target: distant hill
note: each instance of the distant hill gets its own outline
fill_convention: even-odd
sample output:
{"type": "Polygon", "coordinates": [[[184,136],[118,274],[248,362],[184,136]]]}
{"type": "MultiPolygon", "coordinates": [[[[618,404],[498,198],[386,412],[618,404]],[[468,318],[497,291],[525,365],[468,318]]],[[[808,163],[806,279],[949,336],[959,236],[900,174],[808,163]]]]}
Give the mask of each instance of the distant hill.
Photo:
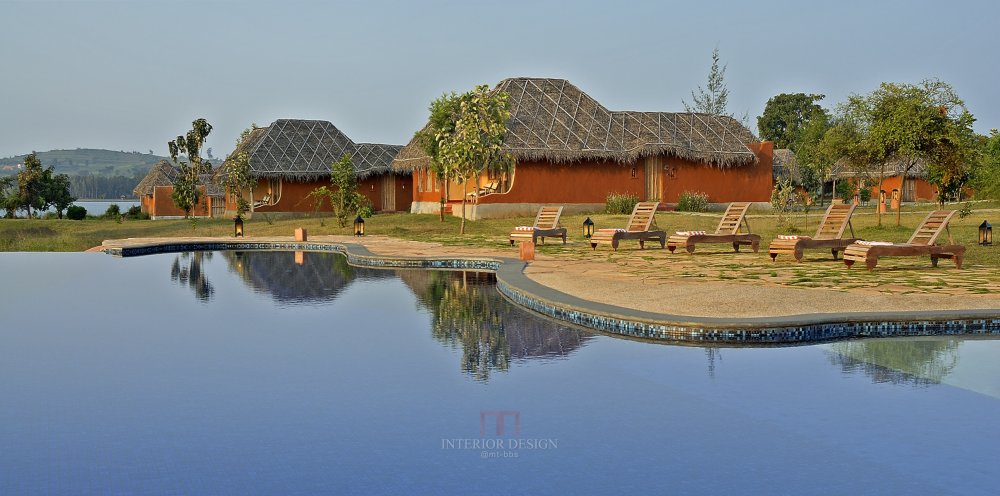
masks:
{"type": "MultiPolygon", "coordinates": [[[[36,153],[38,157],[44,167],[52,165],[57,173],[64,173],[70,175],[88,175],[108,177],[117,176],[144,176],[153,165],[167,157],[137,152],[129,152],[100,149],[77,149],[73,150],[54,150],[36,153]]],[[[21,155],[12,157],[0,158],[0,174],[15,174],[17,170],[17,165],[22,163],[27,155],[21,155]]]]}

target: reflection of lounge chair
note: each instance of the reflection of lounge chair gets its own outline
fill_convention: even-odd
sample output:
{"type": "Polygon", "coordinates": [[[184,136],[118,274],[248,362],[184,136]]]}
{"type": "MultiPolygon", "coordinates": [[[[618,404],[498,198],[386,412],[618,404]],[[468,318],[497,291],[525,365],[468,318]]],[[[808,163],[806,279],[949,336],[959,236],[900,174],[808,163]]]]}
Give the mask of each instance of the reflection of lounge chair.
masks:
{"type": "Polygon", "coordinates": [[[961,269],[962,261],[964,257],[965,246],[955,244],[948,229],[948,223],[956,211],[934,211],[927,215],[906,244],[899,244],[880,242],[857,241],[846,248],[844,255],[844,261],[849,269],[857,261],[864,262],[870,271],[874,269],[880,256],[919,256],[925,254],[930,255],[932,266],[936,267],[939,258],[948,258],[953,259],[957,268],[961,269]],[[936,241],[942,231],[948,231],[949,245],[935,245],[936,241]]]}
{"type": "Polygon", "coordinates": [[[620,240],[627,239],[635,239],[639,241],[640,248],[644,248],[644,242],[648,239],[658,239],[662,249],[664,245],[666,236],[664,231],[650,231],[649,226],[654,223],[654,218],[659,202],[639,202],[635,207],[625,229],[600,229],[592,235],[590,241],[592,248],[596,250],[597,244],[610,244],[616,251],[620,240]]]}
{"type": "Polygon", "coordinates": [[[260,201],[254,202],[254,206],[255,208],[267,205],[271,204],[270,203],[270,196],[271,195],[267,194],[262,197],[260,201]]]}
{"type": "Polygon", "coordinates": [[[512,247],[517,240],[537,242],[537,238],[541,238],[543,243],[546,236],[552,237],[561,235],[564,245],[566,241],[567,229],[558,227],[559,221],[563,208],[562,206],[543,206],[539,210],[536,216],[533,226],[523,226],[515,227],[508,237],[512,247]]]}
{"type": "Polygon", "coordinates": [[[667,242],[667,247],[672,253],[678,247],[683,246],[688,253],[694,253],[696,243],[732,243],[734,250],[738,252],[740,245],[750,245],[755,253],[759,249],[760,235],[750,233],[749,225],[745,218],[750,203],[743,202],[741,203],[731,203],[727,209],[715,233],[708,233],[697,231],[678,232],[670,236],[667,242]],[[746,233],[740,235],[739,230],[746,223],[746,233]]]}
{"type": "Polygon", "coordinates": [[[830,248],[835,261],[839,253],[856,240],[850,220],[855,208],[854,204],[833,204],[828,209],[820,224],[815,236],[780,236],[772,241],[768,251],[773,262],[779,254],[793,255],[796,261],[800,262],[803,256],[803,250],[807,248],[830,248]],[[843,238],[844,230],[849,227],[852,235],[848,238],[843,238]]]}

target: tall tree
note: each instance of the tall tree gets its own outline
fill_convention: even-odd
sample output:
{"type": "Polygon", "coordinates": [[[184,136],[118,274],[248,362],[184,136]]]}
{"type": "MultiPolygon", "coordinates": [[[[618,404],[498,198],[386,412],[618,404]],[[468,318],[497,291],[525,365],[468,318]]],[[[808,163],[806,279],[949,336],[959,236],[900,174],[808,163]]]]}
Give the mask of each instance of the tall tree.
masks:
{"type": "Polygon", "coordinates": [[[0,176],[0,208],[5,209],[4,217],[10,219],[14,219],[19,203],[18,190],[16,180],[16,176],[0,176]]]}
{"type": "MultiPolygon", "coordinates": [[[[900,173],[904,180],[921,159],[945,170],[957,170],[970,155],[966,148],[970,146],[972,133],[971,126],[975,119],[950,85],[937,79],[928,79],[919,84],[884,83],[869,95],[852,95],[843,108],[844,113],[860,124],[862,132],[860,144],[872,167],[879,169],[879,191],[883,189],[883,183],[888,165],[896,161],[902,162],[900,173]]],[[[899,225],[901,209],[897,209],[897,225],[899,225]]]]}
{"type": "Polygon", "coordinates": [[[55,210],[59,219],[63,219],[63,212],[77,199],[70,192],[70,179],[68,175],[64,174],[58,174],[53,176],[46,182],[45,193],[47,200],[55,210]]]}
{"type": "Polygon", "coordinates": [[[979,156],[975,163],[976,167],[973,172],[972,183],[977,198],[1000,200],[1000,131],[994,128],[990,132],[989,136],[984,138],[979,156]]]}
{"type": "Polygon", "coordinates": [[[798,153],[800,145],[805,137],[806,129],[811,122],[818,119],[827,120],[827,111],[816,103],[823,99],[825,95],[797,93],[791,94],[783,93],[769,99],[761,116],[757,118],[758,128],[762,139],[773,141],[776,148],[788,148],[798,153]]]}
{"type": "Polygon", "coordinates": [[[368,199],[357,191],[357,181],[356,172],[350,155],[344,155],[339,161],[331,164],[331,185],[320,187],[309,193],[308,197],[313,199],[317,211],[321,208],[324,200],[329,201],[336,219],[340,227],[345,227],[350,217],[360,213],[368,204],[368,199]]]}
{"type": "Polygon", "coordinates": [[[52,176],[52,166],[46,172],[34,151],[24,159],[23,166],[17,175],[18,191],[18,208],[26,211],[28,218],[32,217],[39,211],[48,207],[45,197],[47,180],[52,176]]]}
{"type": "Polygon", "coordinates": [[[719,67],[719,51],[716,47],[712,53],[712,64],[705,89],[698,85],[697,92],[692,91],[693,104],[689,104],[682,99],[682,103],[686,111],[719,115],[726,115],[727,100],[729,93],[724,81],[726,66],[719,67]]]}
{"type": "Polygon", "coordinates": [[[200,154],[201,148],[213,127],[202,117],[192,122],[192,129],[184,135],[180,135],[174,140],[168,142],[168,148],[172,160],[180,168],[180,173],[175,181],[171,197],[175,205],[185,212],[185,218],[189,217],[191,211],[198,203],[200,199],[199,182],[199,174],[211,172],[211,162],[203,162],[200,154]],[[187,156],[187,160],[178,160],[180,152],[187,156]]]}
{"type": "Polygon", "coordinates": [[[453,92],[444,94],[432,102],[429,107],[430,115],[428,125],[414,134],[421,149],[430,157],[429,170],[434,173],[439,185],[441,193],[439,215],[442,222],[444,221],[444,211],[448,196],[448,186],[452,176],[451,164],[442,159],[439,143],[439,137],[451,135],[454,131],[460,108],[460,96],[453,92]]]}
{"type": "Polygon", "coordinates": [[[442,160],[452,172],[455,180],[463,184],[461,234],[465,234],[466,212],[468,182],[487,171],[501,173],[510,169],[513,164],[512,156],[503,148],[503,139],[507,132],[506,123],[510,118],[509,95],[504,92],[491,92],[488,86],[482,85],[459,97],[459,112],[453,132],[439,134],[438,141],[439,153],[442,160]]]}
{"type": "Polygon", "coordinates": [[[230,197],[235,199],[237,216],[240,217],[254,206],[247,200],[246,195],[257,182],[250,174],[249,156],[242,146],[252,132],[259,127],[253,122],[250,127],[246,128],[241,134],[236,143],[236,150],[223,162],[226,190],[230,197]]]}

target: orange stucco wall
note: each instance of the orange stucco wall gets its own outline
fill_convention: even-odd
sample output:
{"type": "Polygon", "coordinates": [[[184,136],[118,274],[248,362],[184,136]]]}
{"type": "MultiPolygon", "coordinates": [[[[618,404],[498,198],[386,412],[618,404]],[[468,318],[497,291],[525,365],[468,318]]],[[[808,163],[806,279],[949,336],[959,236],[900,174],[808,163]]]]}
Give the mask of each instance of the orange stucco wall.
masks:
{"type": "MultiPolygon", "coordinates": [[[[914,201],[934,201],[937,197],[937,188],[926,180],[921,178],[912,178],[914,185],[914,201]]],[[[882,184],[882,189],[886,191],[886,195],[890,198],[894,189],[899,190],[902,195],[902,176],[897,175],[884,178],[882,184]]],[[[879,188],[876,183],[871,189],[871,197],[875,202],[879,197],[879,188]]]]}
{"type": "Polygon", "coordinates": [[[697,163],[675,158],[666,158],[664,166],[662,201],[668,203],[676,203],[683,191],[707,193],[710,203],[725,203],[737,201],[769,202],[773,186],[773,143],[764,142],[751,147],[759,160],[753,164],[724,168],[697,163]]]}
{"type": "MultiPolygon", "coordinates": [[[[479,198],[481,204],[516,203],[604,203],[609,193],[629,193],[637,195],[642,200],[647,200],[646,169],[647,160],[640,160],[632,165],[603,161],[586,161],[567,164],[555,164],[547,162],[521,162],[516,165],[510,190],[506,193],[489,195],[479,198]]],[[[676,203],[683,191],[707,193],[710,201],[721,203],[736,201],[769,202],[773,184],[772,164],[773,158],[773,142],[765,142],[749,145],[759,159],[756,163],[737,167],[722,168],[677,158],[656,157],[648,162],[656,168],[660,187],[648,195],[666,203],[676,203]]],[[[413,201],[436,202],[440,200],[440,192],[426,186],[426,175],[416,172],[412,175],[413,201]],[[423,191],[417,191],[419,182],[423,182],[423,191]]],[[[452,189],[461,188],[452,184],[452,189]]]]}
{"type": "MultiPolygon", "coordinates": [[[[184,216],[184,211],[175,206],[171,197],[173,186],[156,186],[154,190],[148,213],[154,217],[180,217],[184,216]]],[[[204,187],[200,187],[201,193],[199,203],[191,211],[191,215],[200,217],[209,216],[211,200],[205,193],[204,187]]]]}
{"type": "Polygon", "coordinates": [[[517,164],[509,192],[502,194],[487,195],[480,199],[480,203],[604,203],[609,193],[632,193],[644,199],[644,179],[641,169],[632,177],[632,166],[608,162],[585,161],[569,164],[555,164],[544,162],[522,162],[517,164]]]}
{"type": "MultiPolygon", "coordinates": [[[[273,213],[303,213],[316,211],[314,199],[307,197],[314,190],[322,186],[330,186],[330,182],[327,178],[304,182],[282,181],[278,201],[273,205],[264,205],[254,208],[254,212],[273,213]]],[[[383,176],[370,176],[358,182],[358,192],[365,196],[372,204],[375,211],[385,211],[389,210],[408,211],[412,200],[410,178],[402,177],[395,181],[395,205],[383,205],[382,189],[383,185],[383,176]]],[[[254,190],[254,199],[258,201],[270,192],[270,181],[262,179],[258,183],[254,190]]],[[[320,211],[327,212],[332,210],[328,201],[324,201],[320,211]]],[[[227,210],[235,210],[235,201],[229,200],[227,204],[227,210]]]]}

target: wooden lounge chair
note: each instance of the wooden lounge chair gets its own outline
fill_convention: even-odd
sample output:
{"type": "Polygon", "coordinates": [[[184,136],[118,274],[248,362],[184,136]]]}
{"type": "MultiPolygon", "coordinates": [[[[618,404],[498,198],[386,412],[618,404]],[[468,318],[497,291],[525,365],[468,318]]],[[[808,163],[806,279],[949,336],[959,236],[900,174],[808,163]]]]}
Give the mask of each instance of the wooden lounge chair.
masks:
{"type": "Polygon", "coordinates": [[[849,269],[855,262],[864,262],[870,272],[875,268],[879,257],[886,256],[918,256],[926,254],[930,255],[932,266],[936,267],[939,258],[952,258],[957,268],[961,269],[965,246],[955,244],[948,229],[948,223],[956,211],[934,211],[927,215],[906,244],[898,244],[878,242],[858,241],[848,246],[844,253],[844,262],[849,269]],[[937,245],[936,242],[942,231],[948,231],[949,245],[937,245]]]}
{"type": "Polygon", "coordinates": [[[644,241],[656,238],[663,248],[667,236],[663,230],[653,231],[648,230],[654,222],[655,213],[660,202],[641,202],[636,204],[625,229],[600,229],[591,236],[590,243],[594,250],[600,244],[609,244],[616,251],[621,240],[635,239],[639,241],[640,249],[644,248],[644,241]]]}
{"type": "Polygon", "coordinates": [[[689,254],[695,251],[695,245],[699,243],[732,243],[734,250],[738,252],[740,245],[750,245],[755,253],[759,250],[760,236],[751,232],[745,217],[750,204],[749,202],[731,203],[728,207],[714,234],[694,231],[678,232],[670,236],[667,242],[667,247],[672,254],[677,247],[683,246],[689,254]],[[745,223],[747,232],[742,234],[739,231],[745,223]]]}
{"type": "Polygon", "coordinates": [[[811,248],[830,248],[835,261],[838,257],[838,253],[857,240],[854,234],[850,219],[856,207],[854,204],[833,204],[828,209],[820,224],[815,236],[780,236],[772,241],[768,250],[773,262],[779,254],[792,255],[796,262],[801,262],[804,249],[811,248]],[[847,238],[842,237],[846,228],[850,228],[851,236],[847,238]]]}
{"type": "Polygon", "coordinates": [[[543,206],[539,210],[536,216],[533,226],[523,226],[515,227],[509,235],[509,240],[512,247],[517,240],[524,241],[530,240],[535,244],[540,237],[543,243],[546,236],[550,237],[561,236],[564,244],[566,243],[567,229],[558,227],[559,221],[563,208],[562,206],[543,206]]]}

